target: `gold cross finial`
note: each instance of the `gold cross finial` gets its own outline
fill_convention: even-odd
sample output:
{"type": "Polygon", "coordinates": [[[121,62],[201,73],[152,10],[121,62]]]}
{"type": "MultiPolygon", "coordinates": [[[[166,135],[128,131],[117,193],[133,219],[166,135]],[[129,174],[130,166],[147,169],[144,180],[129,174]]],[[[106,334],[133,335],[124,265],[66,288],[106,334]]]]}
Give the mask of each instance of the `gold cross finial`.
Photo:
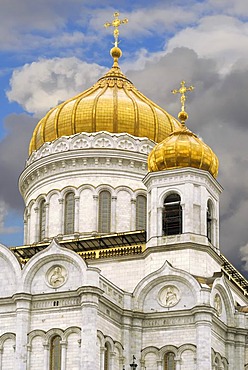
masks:
{"type": "Polygon", "coordinates": [[[181,95],[181,100],[182,107],[181,109],[183,113],[185,110],[185,105],[186,97],[185,93],[188,91],[190,91],[194,90],[194,86],[192,86],[186,87],[185,85],[185,81],[183,81],[182,80],[180,89],[176,90],[177,89],[172,90],[172,93],[175,94],[180,93],[181,95]]]}
{"type": "Polygon", "coordinates": [[[119,28],[121,24],[125,24],[128,23],[128,19],[126,18],[122,20],[119,19],[119,12],[115,12],[114,15],[114,20],[111,22],[113,23],[107,22],[104,24],[105,28],[107,28],[113,26],[114,28],[113,34],[115,39],[115,44],[114,42],[115,47],[118,47],[118,43],[119,43],[118,39],[119,35],[119,28]]]}

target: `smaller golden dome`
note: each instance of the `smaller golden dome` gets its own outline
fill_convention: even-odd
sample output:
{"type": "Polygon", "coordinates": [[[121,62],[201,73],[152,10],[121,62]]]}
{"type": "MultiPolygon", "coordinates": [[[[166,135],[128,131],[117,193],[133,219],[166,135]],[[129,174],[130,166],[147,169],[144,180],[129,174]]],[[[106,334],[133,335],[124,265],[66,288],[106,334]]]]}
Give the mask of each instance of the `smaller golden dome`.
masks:
{"type": "Polygon", "coordinates": [[[207,171],[216,178],[218,174],[218,159],[212,149],[201,140],[195,134],[188,130],[186,126],[182,125],[182,128],[180,128],[171,133],[168,137],[154,147],[148,158],[148,170],[152,172],[173,169],[191,167],[207,171]]]}

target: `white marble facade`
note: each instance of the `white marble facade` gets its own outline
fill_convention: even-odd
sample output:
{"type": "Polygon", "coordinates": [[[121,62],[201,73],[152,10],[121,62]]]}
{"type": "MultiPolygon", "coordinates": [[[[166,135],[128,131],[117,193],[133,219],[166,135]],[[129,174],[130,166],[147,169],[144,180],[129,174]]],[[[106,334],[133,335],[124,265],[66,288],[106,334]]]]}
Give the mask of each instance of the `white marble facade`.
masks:
{"type": "Polygon", "coordinates": [[[125,134],[111,134],[102,132],[94,134],[81,134],[59,139],[53,143],[47,144],[31,155],[20,179],[20,189],[25,201],[25,244],[39,243],[40,213],[40,201],[44,199],[44,240],[49,241],[49,245],[27,261],[19,262],[13,252],[0,244],[1,287],[0,292],[0,370],[118,370],[129,369],[134,354],[139,370],[244,370],[248,360],[248,347],[246,342],[248,325],[246,314],[237,308],[247,306],[248,301],[244,291],[223,273],[219,245],[219,195],[222,187],[208,173],[194,169],[189,169],[147,174],[146,162],[148,153],[155,144],[149,140],[125,134]],[[147,196],[147,225],[148,239],[142,253],[96,259],[84,259],[79,254],[60,245],[58,240],[98,234],[99,193],[106,188],[111,194],[111,233],[136,231],[136,203],[138,195],[147,196]],[[183,224],[182,234],[166,236],[162,233],[162,216],[161,211],[166,195],[174,192],[180,195],[181,200],[183,224]],[[72,235],[64,235],[64,200],[68,189],[75,193],[74,228],[72,235]],[[51,356],[54,338],[59,338],[59,361],[54,368],[51,356]],[[211,202],[212,222],[211,241],[207,236],[206,214],[209,200],[211,202]],[[168,355],[173,359],[171,365],[167,364],[168,355]]]}

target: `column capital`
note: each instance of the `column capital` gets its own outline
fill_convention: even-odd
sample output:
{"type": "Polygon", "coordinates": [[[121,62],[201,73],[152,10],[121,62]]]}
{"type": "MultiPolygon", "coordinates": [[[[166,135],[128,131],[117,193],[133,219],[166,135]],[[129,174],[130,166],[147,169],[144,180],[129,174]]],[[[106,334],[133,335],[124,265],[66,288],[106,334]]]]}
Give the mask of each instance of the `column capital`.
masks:
{"type": "Polygon", "coordinates": [[[97,287],[91,286],[83,286],[85,287],[80,287],[77,291],[81,299],[81,307],[90,306],[98,306],[98,301],[104,292],[103,290],[97,287]]]}

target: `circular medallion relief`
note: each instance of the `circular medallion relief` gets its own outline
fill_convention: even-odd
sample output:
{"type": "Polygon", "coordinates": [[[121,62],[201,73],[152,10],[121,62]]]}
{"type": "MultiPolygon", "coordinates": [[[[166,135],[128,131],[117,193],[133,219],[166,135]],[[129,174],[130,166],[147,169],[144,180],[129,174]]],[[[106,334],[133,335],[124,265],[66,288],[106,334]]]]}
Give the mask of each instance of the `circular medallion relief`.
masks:
{"type": "Polygon", "coordinates": [[[158,295],[159,302],[162,306],[166,307],[170,307],[174,306],[178,303],[180,299],[180,295],[179,290],[176,286],[171,285],[167,285],[161,289],[158,295]]]}
{"type": "Polygon", "coordinates": [[[221,298],[219,294],[216,294],[214,298],[214,307],[216,310],[218,315],[221,315],[222,311],[222,302],[221,298]]]}
{"type": "Polygon", "coordinates": [[[53,265],[47,272],[46,277],[48,285],[53,288],[57,288],[60,287],[66,282],[67,278],[67,272],[65,268],[63,266],[59,265],[53,265]]]}

